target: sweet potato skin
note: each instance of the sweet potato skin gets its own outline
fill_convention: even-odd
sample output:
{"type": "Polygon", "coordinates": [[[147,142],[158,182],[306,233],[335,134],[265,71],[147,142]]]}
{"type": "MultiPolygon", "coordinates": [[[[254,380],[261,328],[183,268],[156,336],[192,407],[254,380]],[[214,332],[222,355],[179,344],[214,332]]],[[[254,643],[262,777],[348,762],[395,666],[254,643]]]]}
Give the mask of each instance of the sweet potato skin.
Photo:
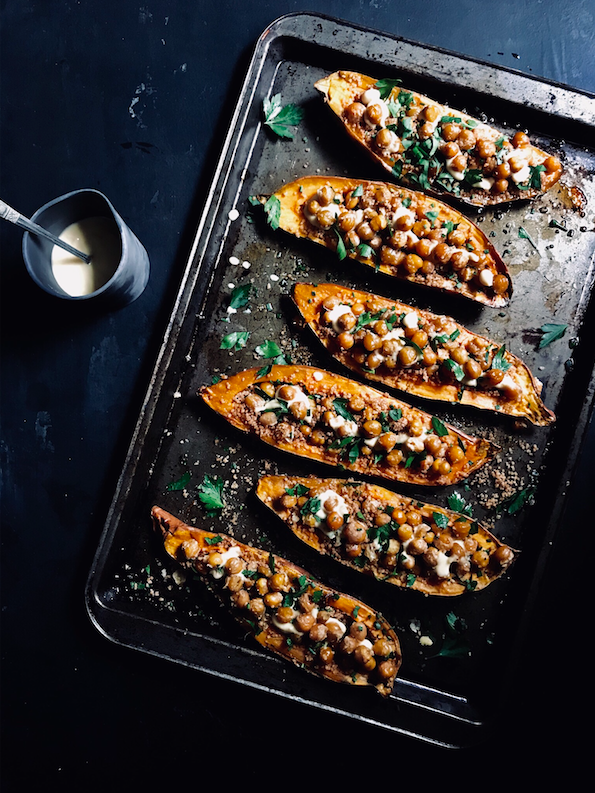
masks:
{"type": "Polygon", "coordinates": [[[166,552],[172,559],[196,572],[210,589],[232,610],[234,616],[254,637],[261,646],[273,653],[314,674],[332,681],[358,686],[373,686],[383,696],[388,696],[392,690],[401,662],[400,644],[396,633],[383,616],[355,597],[338,591],[314,579],[302,568],[288,560],[258,548],[242,543],[227,535],[207,531],[188,525],[159,506],[154,506],[151,511],[154,528],[162,538],[166,552]],[[372,641],[389,640],[392,650],[390,657],[390,675],[380,675],[377,668],[370,671],[357,668],[346,671],[345,664],[322,661],[315,653],[308,650],[308,641],[286,641],[286,635],[275,627],[271,612],[259,619],[246,605],[240,607],[221,576],[219,586],[214,585],[212,554],[225,554],[231,548],[236,548],[243,563],[263,572],[268,569],[270,575],[281,574],[287,576],[288,586],[294,585],[310,596],[317,595],[316,602],[321,606],[325,603],[331,604],[333,613],[339,612],[345,616],[345,623],[363,626],[372,641]]]}
{"type": "MultiPolygon", "coordinates": [[[[402,183],[411,183],[410,175],[416,173],[415,169],[401,154],[396,156],[382,151],[375,147],[364,127],[349,122],[344,111],[367,89],[374,88],[377,82],[375,78],[355,72],[338,71],[316,82],[315,86],[349,135],[367,150],[372,157],[402,183]],[[395,175],[395,164],[402,166],[400,177],[395,175]]],[[[449,193],[433,180],[423,189],[432,195],[453,197],[461,202],[476,206],[488,206],[535,198],[555,185],[561,177],[563,170],[560,160],[530,144],[524,144],[529,165],[540,166],[547,160],[551,165],[551,170],[545,170],[540,176],[540,187],[533,186],[533,180],[523,191],[509,184],[509,188],[500,193],[478,189],[468,185],[456,197],[449,193]]],[[[486,125],[466,114],[442,105],[419,93],[395,86],[387,99],[397,102],[402,92],[413,98],[413,104],[424,109],[428,107],[434,108],[438,117],[449,115],[457,117],[464,125],[469,124],[481,132],[485,139],[495,143],[504,137],[499,131],[486,125]]]]}
{"type": "Polygon", "coordinates": [[[429,414],[375,389],[316,367],[284,365],[274,365],[266,375],[260,376],[257,368],[240,372],[213,385],[205,386],[200,390],[200,395],[207,405],[226,419],[231,425],[244,432],[258,434],[261,440],[284,451],[311,459],[315,462],[335,466],[357,473],[424,486],[441,486],[455,483],[467,477],[494,457],[498,447],[485,439],[471,437],[447,424],[440,425],[445,441],[462,447],[465,453],[447,472],[435,473],[413,465],[405,459],[395,466],[375,461],[374,456],[361,454],[354,460],[343,455],[342,447],[329,448],[329,444],[317,446],[297,430],[286,437],[275,435],[274,429],[250,426],[242,407],[244,395],[264,383],[297,385],[307,393],[320,395],[320,399],[348,399],[355,397],[363,399],[367,408],[375,414],[391,411],[391,406],[402,413],[402,419],[418,420],[422,429],[426,434],[435,432],[436,420],[429,414]]]}
{"type": "MultiPolygon", "coordinates": [[[[374,382],[427,399],[465,405],[529,421],[537,426],[546,426],[555,421],[555,414],[545,406],[540,396],[542,385],[519,358],[506,350],[504,357],[509,368],[508,373],[521,390],[520,396],[513,400],[505,398],[502,394],[467,386],[463,389],[458,382],[438,382],[410,377],[407,369],[400,367],[389,369],[381,367],[371,370],[357,363],[350,354],[337,343],[336,336],[326,332],[321,319],[325,312],[323,305],[328,300],[335,300],[342,304],[373,304],[377,309],[399,314],[412,312],[434,324],[438,318],[430,312],[373,294],[331,283],[321,284],[298,283],[293,286],[292,294],[295,305],[309,327],[330,353],[345,366],[362,377],[374,382]]],[[[448,318],[451,326],[456,326],[462,346],[471,340],[477,340],[486,346],[497,347],[495,343],[484,337],[471,333],[453,319],[448,318]]]]}
{"type": "MultiPolygon", "coordinates": [[[[321,554],[330,556],[340,564],[394,586],[413,590],[429,596],[451,597],[482,590],[502,575],[518,553],[502,543],[481,524],[477,524],[468,517],[447,509],[404,496],[377,485],[341,479],[323,479],[316,477],[264,476],[259,481],[256,493],[262,503],[274,512],[299,539],[321,554]],[[490,560],[482,569],[473,569],[461,576],[451,572],[446,578],[432,575],[422,561],[409,570],[398,569],[398,564],[386,567],[381,560],[371,562],[364,551],[353,559],[344,540],[330,539],[322,530],[308,525],[299,517],[300,511],[299,505],[287,507],[281,501],[288,492],[302,492],[304,499],[318,493],[330,491],[358,502],[360,517],[363,504],[374,502],[379,505],[378,515],[386,515],[397,509],[409,515],[413,511],[421,514],[425,523],[432,524],[438,515],[451,531],[453,526],[470,523],[474,524],[473,538],[478,550],[487,554],[490,560]],[[499,553],[505,560],[504,564],[497,561],[499,553]]],[[[370,521],[369,530],[374,534],[374,524],[370,521]]],[[[441,531],[434,525],[435,532],[441,531]]]]}
{"type": "Polygon", "coordinates": [[[438,227],[464,227],[467,231],[468,239],[485,260],[494,275],[505,277],[508,283],[504,292],[497,293],[474,280],[466,281],[453,278],[450,271],[443,273],[438,269],[426,274],[423,269],[410,273],[401,266],[395,267],[383,261],[380,255],[373,256],[363,255],[360,247],[353,249],[346,247],[345,256],[397,281],[404,280],[424,287],[454,294],[492,308],[502,308],[509,303],[513,290],[512,279],[505,264],[496,249],[479,227],[448,204],[417,191],[383,182],[333,176],[323,177],[317,175],[304,177],[281,186],[272,196],[279,201],[280,209],[278,227],[297,238],[303,238],[335,252],[340,266],[341,260],[337,250],[337,234],[334,228],[321,231],[314,228],[307,220],[304,211],[308,201],[322,188],[329,186],[338,194],[344,195],[362,188],[367,191],[386,190],[395,200],[415,209],[420,217],[426,213],[435,218],[434,224],[438,227]]]}

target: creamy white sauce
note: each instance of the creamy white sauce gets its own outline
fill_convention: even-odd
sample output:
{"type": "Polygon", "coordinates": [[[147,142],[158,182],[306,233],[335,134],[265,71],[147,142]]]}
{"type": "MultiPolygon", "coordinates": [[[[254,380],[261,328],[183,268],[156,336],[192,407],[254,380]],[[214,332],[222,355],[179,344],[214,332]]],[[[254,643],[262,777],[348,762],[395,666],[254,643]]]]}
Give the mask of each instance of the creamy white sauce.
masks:
{"type": "Polygon", "coordinates": [[[405,328],[410,329],[417,329],[419,324],[419,315],[415,312],[408,312],[403,319],[403,324],[405,328]]]}
{"type": "Polygon", "coordinates": [[[318,499],[321,505],[315,516],[318,522],[323,522],[330,513],[336,512],[342,515],[347,515],[349,511],[345,500],[341,495],[330,489],[328,489],[315,495],[314,498],[318,499]]]}
{"type": "Polygon", "coordinates": [[[352,314],[350,306],[343,304],[339,304],[333,308],[327,311],[326,314],[335,332],[340,332],[341,328],[339,327],[338,322],[339,318],[347,314],[352,314]]]}
{"type": "Polygon", "coordinates": [[[344,635],[346,631],[346,626],[339,620],[333,617],[330,617],[325,623],[327,626],[332,624],[340,628],[341,630],[341,635],[344,635]]]}
{"type": "Polygon", "coordinates": [[[396,209],[392,215],[393,221],[398,219],[401,217],[405,216],[409,218],[415,222],[416,216],[414,212],[405,206],[401,206],[396,209]]]}
{"type": "Polygon", "coordinates": [[[222,578],[225,574],[224,566],[229,559],[239,557],[241,554],[241,549],[237,546],[232,546],[226,551],[220,554],[222,559],[220,566],[212,569],[211,573],[213,578],[218,579],[222,578]]]}
{"type": "Polygon", "coordinates": [[[479,281],[483,286],[488,287],[492,287],[494,280],[494,276],[491,270],[485,267],[479,274],[479,281]]]}
{"type": "Polygon", "coordinates": [[[343,436],[349,436],[354,437],[358,435],[359,429],[358,424],[354,421],[346,419],[342,416],[337,415],[332,417],[329,421],[329,425],[335,432],[341,427],[343,436]]]}
{"type": "Polygon", "coordinates": [[[473,187],[482,190],[486,191],[490,191],[495,181],[493,177],[483,177],[480,181],[474,183],[473,187]]]}
{"type": "Polygon", "coordinates": [[[69,225],[58,237],[83,253],[91,255],[91,263],[87,263],[58,246],[54,245],[51,254],[51,265],[53,274],[59,286],[69,295],[75,297],[90,294],[104,286],[113,275],[119,264],[121,256],[121,238],[114,220],[106,217],[90,217],[69,225]]]}
{"type": "Polygon", "coordinates": [[[424,449],[424,439],[421,437],[408,437],[404,444],[405,448],[410,451],[414,453],[421,453],[424,449]]]}

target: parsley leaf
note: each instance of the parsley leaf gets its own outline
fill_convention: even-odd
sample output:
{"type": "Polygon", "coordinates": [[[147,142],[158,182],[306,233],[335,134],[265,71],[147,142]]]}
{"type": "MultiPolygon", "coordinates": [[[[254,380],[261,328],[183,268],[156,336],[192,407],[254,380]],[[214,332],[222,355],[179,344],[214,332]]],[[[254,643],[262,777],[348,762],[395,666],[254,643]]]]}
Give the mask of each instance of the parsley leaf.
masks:
{"type": "Polygon", "coordinates": [[[264,205],[264,210],[267,217],[267,221],[273,230],[277,230],[279,226],[281,211],[281,203],[279,198],[273,194],[267,200],[264,205]]]}
{"type": "Polygon", "coordinates": [[[394,79],[386,78],[385,79],[381,79],[376,82],[374,87],[378,90],[380,94],[380,98],[384,100],[388,98],[394,88],[399,86],[402,82],[399,78],[394,79]]]}
{"type": "Polygon", "coordinates": [[[338,415],[346,420],[351,421],[355,420],[352,414],[347,408],[347,399],[337,398],[333,402],[333,406],[338,415]]]}
{"type": "Polygon", "coordinates": [[[447,528],[449,524],[449,520],[448,516],[443,513],[433,511],[432,515],[434,522],[438,528],[443,529],[447,528]]]}
{"type": "Polygon", "coordinates": [[[538,249],[536,245],[533,241],[528,233],[524,228],[525,227],[520,226],[518,230],[518,236],[523,239],[526,239],[536,251],[538,249]]]}
{"type": "Polygon", "coordinates": [[[471,516],[472,510],[471,504],[468,504],[461,494],[455,491],[455,492],[447,496],[447,502],[450,509],[459,513],[471,516]]]}
{"type": "Polygon", "coordinates": [[[433,416],[431,420],[432,426],[435,433],[440,437],[448,436],[449,432],[447,428],[443,422],[437,417],[433,416]]]}
{"type": "Polygon", "coordinates": [[[303,109],[293,104],[282,105],[280,94],[275,94],[271,99],[265,98],[263,101],[263,111],[265,119],[264,124],[270,128],[275,134],[282,138],[294,139],[294,132],[289,128],[297,126],[302,121],[304,113],[303,109]]]}
{"type": "Polygon", "coordinates": [[[515,514],[519,511],[529,502],[535,493],[536,487],[532,485],[530,485],[502,502],[501,502],[500,506],[505,508],[507,513],[511,515],[515,514]]]}
{"type": "Polygon", "coordinates": [[[497,351],[493,358],[492,363],[492,369],[496,369],[505,372],[512,366],[506,359],[505,355],[506,349],[505,345],[502,345],[497,351]]]}
{"type": "Polygon", "coordinates": [[[220,345],[220,349],[238,351],[246,346],[247,341],[250,335],[250,331],[242,332],[235,331],[225,336],[222,340],[220,345]]]}
{"type": "Polygon", "coordinates": [[[566,324],[545,323],[545,324],[541,326],[540,330],[543,335],[539,343],[539,350],[547,346],[554,341],[560,339],[565,333],[567,328],[566,324]]]}
{"type": "Polygon", "coordinates": [[[267,340],[262,344],[258,345],[255,349],[256,353],[260,356],[264,358],[270,358],[275,357],[281,355],[281,350],[277,344],[277,343],[271,340],[267,340]]]}
{"type": "Polygon", "coordinates": [[[223,492],[224,482],[222,478],[217,476],[213,477],[205,474],[202,484],[198,487],[198,498],[206,509],[209,517],[215,516],[220,510],[224,508],[225,504],[223,497],[223,492]]]}
{"type": "Polygon", "coordinates": [[[190,479],[192,474],[188,471],[183,474],[178,480],[172,482],[167,485],[167,491],[179,491],[184,490],[188,483],[190,479]]]}
{"type": "Polygon", "coordinates": [[[234,288],[231,295],[230,308],[235,309],[241,308],[247,304],[250,294],[252,288],[252,284],[244,284],[246,285],[241,285],[234,288]]]}

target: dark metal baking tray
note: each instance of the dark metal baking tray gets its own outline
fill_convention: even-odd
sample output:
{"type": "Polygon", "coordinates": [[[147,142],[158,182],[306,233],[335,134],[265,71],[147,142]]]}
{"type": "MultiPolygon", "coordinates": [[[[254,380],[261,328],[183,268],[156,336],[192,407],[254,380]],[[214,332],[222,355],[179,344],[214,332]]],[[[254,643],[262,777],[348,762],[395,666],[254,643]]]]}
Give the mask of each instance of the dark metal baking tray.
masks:
{"type": "MultiPolygon", "coordinates": [[[[569,88],[323,16],[302,13],[276,19],[258,41],[238,99],[175,302],[88,579],[85,599],[92,622],[112,641],[225,678],[442,746],[455,747],[477,743],[506,704],[506,691],[551,543],[564,528],[564,498],[593,403],[593,353],[580,339],[593,329],[592,304],[595,194],[593,136],[595,97],[569,88]],[[332,475],[330,470],[259,446],[207,412],[195,392],[214,377],[257,365],[256,345],[273,338],[293,360],[341,371],[323,355],[293,316],[287,296],[293,282],[332,280],[404,299],[423,307],[446,312],[522,357],[544,384],[544,402],[559,415],[552,428],[519,427],[505,418],[437,404],[423,406],[464,430],[493,439],[503,449],[493,466],[458,489],[479,517],[522,554],[509,572],[486,590],[454,599],[431,599],[369,580],[316,555],[270,519],[253,494],[259,476],[267,472],[332,475]],[[514,278],[515,294],[507,310],[480,309],[448,297],[391,285],[381,274],[369,273],[271,229],[249,203],[249,196],[269,193],[285,182],[310,173],[384,179],[388,176],[339,131],[313,86],[316,79],[341,67],[379,76],[400,76],[404,85],[475,115],[484,116],[503,129],[526,128],[539,146],[559,153],[565,164],[564,182],[536,201],[472,213],[502,253],[514,278]],[[199,581],[179,575],[152,530],[148,513],[155,503],[190,522],[263,546],[297,562],[328,583],[355,595],[382,611],[399,631],[405,660],[391,698],[317,679],[259,650],[212,600],[199,581]],[[277,94],[306,112],[293,140],[276,139],[262,123],[262,99],[277,94]],[[228,504],[219,517],[208,517],[197,498],[197,487],[205,474],[225,479],[228,504]],[[254,287],[249,304],[235,314],[227,312],[232,286],[249,283],[254,287]],[[565,337],[539,350],[540,328],[546,321],[567,324],[565,337]],[[219,349],[222,338],[232,331],[250,331],[249,343],[237,352],[219,349]],[[531,494],[521,510],[509,512],[504,499],[519,492],[531,494]],[[188,473],[191,477],[182,491],[170,486],[188,473]],[[576,187],[585,195],[582,209],[576,209],[576,187]],[[449,615],[456,615],[456,635],[449,615]],[[428,635],[434,644],[419,642],[428,635]]],[[[419,498],[442,505],[456,488],[414,491],[419,498]]]]}

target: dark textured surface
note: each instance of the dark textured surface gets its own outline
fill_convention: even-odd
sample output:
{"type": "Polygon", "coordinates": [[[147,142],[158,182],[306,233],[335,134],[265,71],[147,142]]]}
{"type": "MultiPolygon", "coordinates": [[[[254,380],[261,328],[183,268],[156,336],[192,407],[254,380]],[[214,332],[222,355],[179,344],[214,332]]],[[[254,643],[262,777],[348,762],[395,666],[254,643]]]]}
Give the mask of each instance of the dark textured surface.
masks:
{"type": "MultiPolygon", "coordinates": [[[[30,215],[43,203],[74,188],[93,187],[105,193],[148,250],[152,268],[148,288],[134,304],[109,314],[51,299],[31,282],[22,264],[20,231],[2,224],[2,654],[3,790],[31,789],[34,782],[54,783],[69,791],[112,779],[141,784],[169,770],[172,784],[198,782],[204,754],[215,754],[219,781],[231,779],[224,739],[234,740],[236,759],[248,761],[236,773],[248,782],[258,779],[256,770],[311,770],[319,744],[327,761],[320,780],[351,771],[354,780],[369,767],[369,752],[381,759],[380,779],[395,781],[420,768],[419,758],[434,757],[442,770],[470,758],[444,754],[328,714],[322,714],[110,644],[89,623],[84,608],[84,586],[120,467],[169,315],[233,105],[254,43],[266,25],[282,13],[308,9],[291,2],[192,4],[155,2],[142,7],[94,2],[52,4],[4,1],[2,24],[2,158],[0,196],[19,211],[30,215]],[[355,745],[368,747],[354,770],[347,759],[355,745]]],[[[537,616],[529,630],[515,693],[516,705],[492,735],[497,761],[482,747],[480,767],[518,759],[534,769],[549,746],[548,765],[564,758],[570,779],[577,770],[582,727],[579,717],[593,695],[586,662],[589,621],[583,603],[585,573],[575,551],[592,524],[586,492],[592,482],[594,431],[591,425],[584,457],[572,484],[567,524],[540,588],[537,616]]],[[[463,3],[454,9],[442,3],[323,3],[315,10],[588,90],[595,90],[592,2],[569,2],[560,10],[550,3],[463,3]]]]}

